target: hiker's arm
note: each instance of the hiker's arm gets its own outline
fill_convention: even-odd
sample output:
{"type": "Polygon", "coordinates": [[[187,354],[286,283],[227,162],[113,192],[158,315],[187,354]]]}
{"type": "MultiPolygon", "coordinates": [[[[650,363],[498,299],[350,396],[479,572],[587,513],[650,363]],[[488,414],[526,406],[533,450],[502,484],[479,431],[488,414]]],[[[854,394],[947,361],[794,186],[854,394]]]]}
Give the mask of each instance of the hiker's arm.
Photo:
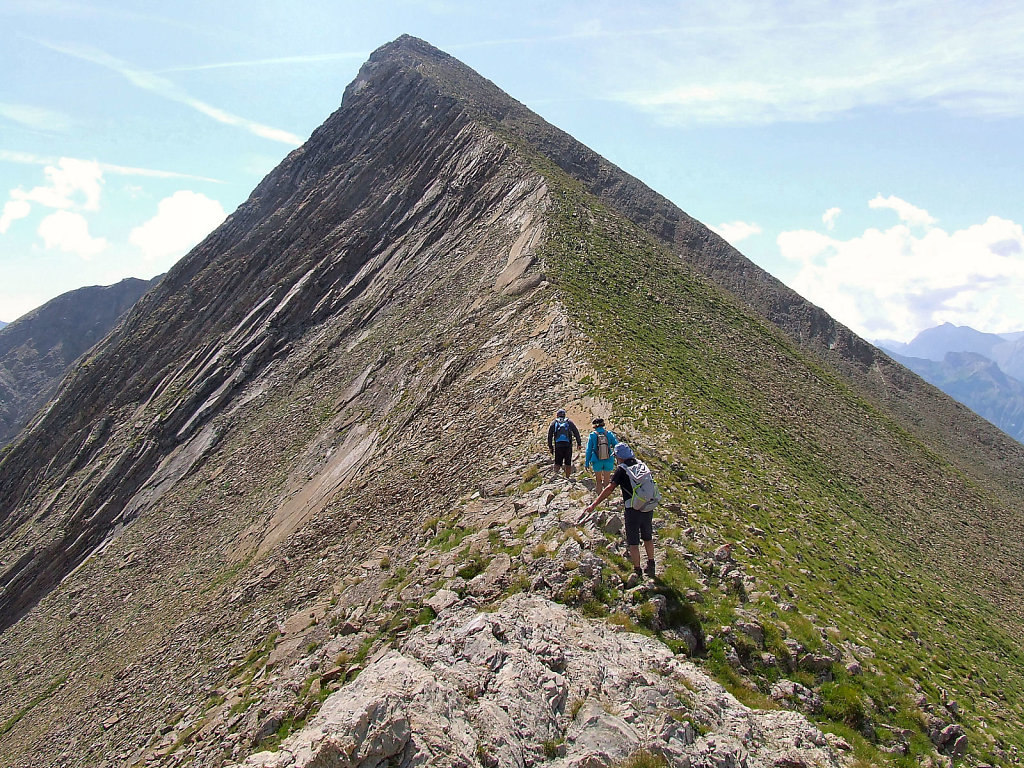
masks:
{"type": "Polygon", "coordinates": [[[554,453],[553,440],[554,427],[555,426],[553,421],[549,427],[547,439],[548,447],[550,453],[554,453]]]}
{"type": "Polygon", "coordinates": [[[576,438],[577,444],[578,449],[582,447],[581,435],[578,429],[575,424],[572,424],[572,430],[574,433],[576,438]]]}
{"type": "Polygon", "coordinates": [[[590,513],[615,490],[619,486],[609,483],[602,491],[600,495],[585,509],[585,513],[590,513]]]}

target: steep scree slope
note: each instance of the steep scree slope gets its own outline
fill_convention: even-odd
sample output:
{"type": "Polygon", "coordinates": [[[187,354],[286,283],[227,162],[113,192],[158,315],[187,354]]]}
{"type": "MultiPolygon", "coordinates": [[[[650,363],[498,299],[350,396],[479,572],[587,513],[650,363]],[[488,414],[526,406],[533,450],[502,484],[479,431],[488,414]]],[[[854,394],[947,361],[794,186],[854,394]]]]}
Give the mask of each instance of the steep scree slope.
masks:
{"type": "MultiPolygon", "coordinates": [[[[0,605],[5,627],[0,655],[0,765],[226,764],[298,731],[329,695],[351,695],[351,680],[383,659],[387,647],[454,605],[464,612],[525,589],[630,629],[654,633],[676,651],[693,655],[749,704],[800,708],[842,736],[811,735],[816,749],[856,749],[866,760],[963,758],[1006,763],[1021,744],[1020,584],[1008,577],[1021,562],[1019,450],[845,332],[800,346],[801,326],[781,319],[758,296],[798,307],[769,280],[732,276],[723,292],[707,253],[726,254],[740,273],[753,270],[702,228],[438,51],[406,37],[375,53],[346,92],[341,108],[255,190],[251,198],[171,272],[63,384],[56,399],[0,462],[0,605]],[[663,573],[654,584],[626,584],[614,516],[581,520],[587,487],[543,484],[543,434],[553,409],[564,403],[579,417],[603,414],[653,463],[667,491],[658,534],[663,573]],[[953,437],[901,418],[908,397],[953,415],[953,437]],[[606,277],[628,273],[643,276],[632,289],[606,277]],[[977,447],[963,462],[955,454],[963,444],[977,447]]],[[[675,714],[691,723],[676,752],[663,750],[679,729],[645,735],[642,745],[695,765],[739,761],[756,743],[716,736],[723,724],[701,699],[675,714]]],[[[563,700],[558,728],[501,764],[527,764],[579,754],[560,743],[596,711],[563,700]]],[[[496,764],[485,746],[469,752],[483,765],[496,764]]],[[[768,762],[805,764],[774,752],[768,762]]]]}

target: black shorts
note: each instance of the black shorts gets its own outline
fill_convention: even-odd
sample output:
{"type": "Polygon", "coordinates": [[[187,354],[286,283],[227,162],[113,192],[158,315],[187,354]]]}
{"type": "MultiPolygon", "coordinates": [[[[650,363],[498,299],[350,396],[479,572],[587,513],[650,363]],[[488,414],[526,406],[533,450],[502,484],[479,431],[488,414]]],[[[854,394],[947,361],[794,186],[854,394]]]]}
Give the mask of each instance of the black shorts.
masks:
{"type": "Polygon", "coordinates": [[[645,512],[625,508],[625,531],[627,544],[633,546],[639,545],[641,541],[651,541],[653,537],[652,523],[653,517],[653,511],[645,512]]]}
{"type": "Polygon", "coordinates": [[[571,465],[572,453],[572,442],[560,442],[555,444],[554,449],[554,461],[556,466],[562,466],[563,464],[567,466],[571,465]]]}

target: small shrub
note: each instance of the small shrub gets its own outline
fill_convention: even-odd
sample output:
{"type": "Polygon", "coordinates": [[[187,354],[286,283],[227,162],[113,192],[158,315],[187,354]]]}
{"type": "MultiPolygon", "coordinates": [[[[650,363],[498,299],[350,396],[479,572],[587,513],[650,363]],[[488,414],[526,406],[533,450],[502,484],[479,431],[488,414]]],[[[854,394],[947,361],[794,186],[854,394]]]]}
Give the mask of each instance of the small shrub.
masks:
{"type": "Polygon", "coordinates": [[[412,619],[411,626],[419,626],[428,624],[436,618],[436,613],[430,606],[423,606],[412,619]]]}
{"type": "Polygon", "coordinates": [[[581,698],[577,698],[570,704],[569,711],[569,715],[571,719],[575,719],[579,713],[582,709],[585,703],[585,699],[581,698]]]}
{"type": "Polygon", "coordinates": [[[549,760],[553,760],[559,756],[559,747],[563,744],[563,739],[548,739],[543,742],[542,746],[545,757],[549,760]]]}
{"type": "Polygon", "coordinates": [[[848,682],[839,682],[835,683],[827,683],[821,687],[821,694],[824,706],[823,713],[827,718],[837,722],[841,722],[858,729],[863,725],[866,713],[860,688],[848,682]]]}
{"type": "Polygon", "coordinates": [[[470,558],[468,562],[457,571],[458,576],[468,581],[484,571],[488,563],[479,554],[475,554],[470,558]]]}
{"type": "Polygon", "coordinates": [[[668,764],[664,756],[655,754],[646,750],[641,749],[620,762],[615,764],[616,768],[667,768],[668,764]]]}
{"type": "Polygon", "coordinates": [[[537,488],[544,482],[539,469],[536,465],[531,465],[524,474],[523,481],[519,485],[517,490],[520,495],[528,493],[537,488]]]}

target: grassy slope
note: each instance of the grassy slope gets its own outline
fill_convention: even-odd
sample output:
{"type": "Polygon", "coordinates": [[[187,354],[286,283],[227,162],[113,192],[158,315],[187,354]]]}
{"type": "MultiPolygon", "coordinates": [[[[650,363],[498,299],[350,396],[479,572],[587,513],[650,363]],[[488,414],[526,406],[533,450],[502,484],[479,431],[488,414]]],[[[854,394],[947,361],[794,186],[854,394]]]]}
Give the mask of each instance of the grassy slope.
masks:
{"type": "MultiPolygon", "coordinates": [[[[759,322],[630,223],[613,214],[556,171],[545,166],[561,205],[544,264],[579,325],[598,341],[597,367],[603,380],[593,393],[613,397],[621,416],[650,437],[649,449],[660,449],[659,473],[670,497],[681,501],[690,518],[714,525],[725,539],[741,543],[736,556],[780,594],[791,591],[801,614],[833,629],[832,640],[850,641],[876,652],[867,674],[852,679],[837,665],[835,683],[824,688],[827,715],[852,727],[869,721],[921,731],[914,680],[931,703],[957,699],[975,757],[999,761],[999,750],[1024,747],[1024,685],[1020,619],[1001,605],[1000,563],[985,563],[986,545],[999,531],[986,530],[987,511],[998,503],[765,323],[759,322]]],[[[765,596],[761,614],[811,647],[821,639],[797,616],[785,614],[765,596]]],[[[923,733],[913,739],[912,751],[925,751],[929,745],[923,733]]],[[[704,608],[705,620],[712,623],[714,610],[704,608]]],[[[762,688],[774,674],[765,669],[762,688]]]]}

